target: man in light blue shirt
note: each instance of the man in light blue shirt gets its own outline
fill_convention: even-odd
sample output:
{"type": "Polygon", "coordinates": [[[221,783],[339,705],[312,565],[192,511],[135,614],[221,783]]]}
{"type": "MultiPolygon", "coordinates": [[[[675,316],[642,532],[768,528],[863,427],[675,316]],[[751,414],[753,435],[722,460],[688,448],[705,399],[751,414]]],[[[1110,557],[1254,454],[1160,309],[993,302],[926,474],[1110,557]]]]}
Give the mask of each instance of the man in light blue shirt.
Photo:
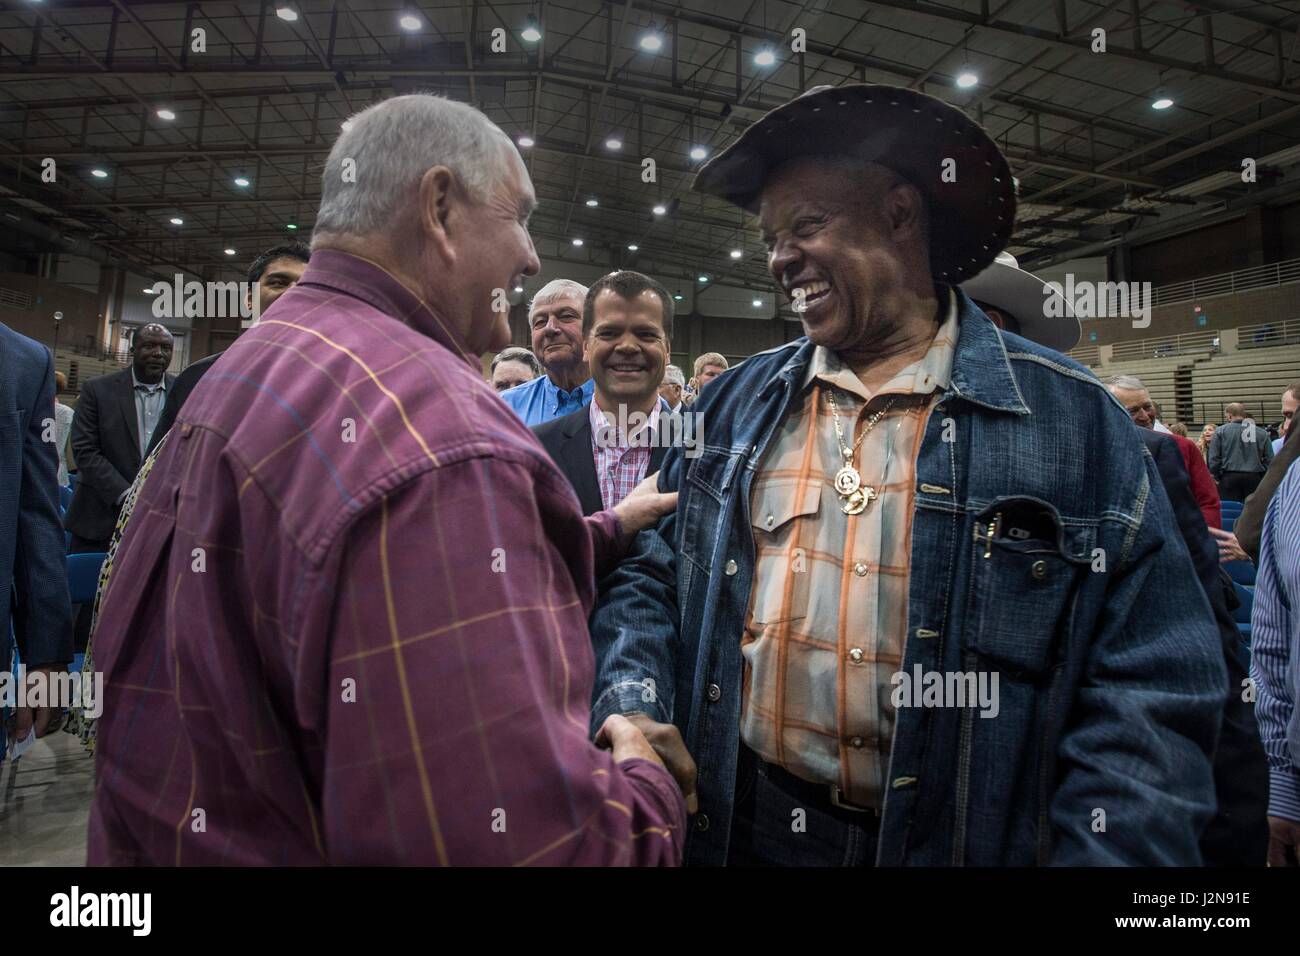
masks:
{"type": "Polygon", "coordinates": [[[1270,781],[1268,815],[1270,833],[1269,864],[1273,866],[1300,866],[1300,711],[1296,704],[1300,693],[1300,467],[1291,465],[1269,505],[1264,522],[1257,583],[1251,621],[1252,645],[1250,672],[1257,691],[1256,715],[1269,766],[1270,781]]]}
{"type": "Polygon", "coordinates": [[[527,383],[502,392],[501,397],[529,427],[570,414],[591,402],[594,386],[585,356],[582,332],[582,314],[587,288],[572,280],[556,279],[543,286],[530,303],[529,317],[532,349],[546,373],[527,383]]]}

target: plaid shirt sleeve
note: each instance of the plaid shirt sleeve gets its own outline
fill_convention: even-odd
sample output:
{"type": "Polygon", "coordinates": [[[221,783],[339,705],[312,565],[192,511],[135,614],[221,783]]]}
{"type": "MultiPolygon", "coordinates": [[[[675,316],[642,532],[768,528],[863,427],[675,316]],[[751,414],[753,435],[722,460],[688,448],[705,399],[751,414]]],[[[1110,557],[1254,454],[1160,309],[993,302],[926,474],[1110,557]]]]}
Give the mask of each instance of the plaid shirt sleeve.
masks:
{"type": "Polygon", "coordinates": [[[296,665],[302,718],[326,731],[319,829],[324,857],[335,863],[532,864],[678,864],[681,858],[685,812],[681,795],[667,770],[640,759],[617,764],[588,740],[593,658],[586,627],[595,551],[608,543],[612,514],[584,522],[575,510],[550,507],[559,490],[542,487],[548,479],[519,462],[497,458],[474,458],[428,470],[385,495],[335,542],[315,581],[307,580],[300,593],[325,596],[303,608],[296,665]]]}

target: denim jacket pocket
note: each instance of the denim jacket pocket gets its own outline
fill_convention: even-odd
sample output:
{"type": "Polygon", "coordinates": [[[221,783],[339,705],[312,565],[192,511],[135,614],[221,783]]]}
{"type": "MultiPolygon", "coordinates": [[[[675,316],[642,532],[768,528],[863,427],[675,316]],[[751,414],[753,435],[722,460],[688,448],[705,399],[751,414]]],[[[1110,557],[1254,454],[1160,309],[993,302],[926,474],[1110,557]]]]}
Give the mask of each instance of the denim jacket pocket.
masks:
{"type": "Polygon", "coordinates": [[[1070,554],[1080,546],[1078,539],[1068,544],[1058,511],[1050,504],[1034,498],[1009,498],[998,501],[983,512],[975,521],[968,622],[965,646],[991,664],[997,665],[1008,679],[1036,682],[1053,667],[1063,618],[1067,616],[1080,576],[1089,566],[1085,559],[1070,554]]]}
{"type": "Polygon", "coordinates": [[[755,487],[751,523],[756,555],[755,584],[751,617],[756,625],[770,625],[806,618],[809,598],[809,568],[811,545],[799,532],[800,519],[815,517],[820,511],[822,487],[820,483],[808,483],[801,486],[796,480],[777,480],[764,481],[755,487]]]}

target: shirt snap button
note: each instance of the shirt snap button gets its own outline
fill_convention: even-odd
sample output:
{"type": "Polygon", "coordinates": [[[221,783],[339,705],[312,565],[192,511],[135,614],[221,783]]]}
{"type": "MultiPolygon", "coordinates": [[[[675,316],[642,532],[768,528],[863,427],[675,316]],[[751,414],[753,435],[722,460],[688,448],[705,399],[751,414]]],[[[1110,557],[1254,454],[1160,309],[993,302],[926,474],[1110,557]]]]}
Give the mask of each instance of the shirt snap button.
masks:
{"type": "Polygon", "coordinates": [[[737,563],[733,560],[727,560],[724,570],[726,575],[730,576],[736,574],[738,569],[737,563]]]}
{"type": "Polygon", "coordinates": [[[854,663],[861,663],[864,658],[864,651],[860,648],[852,648],[849,652],[849,658],[854,663]]]}
{"type": "Polygon", "coordinates": [[[775,522],[774,516],[769,514],[765,519],[765,523],[766,527],[770,528],[774,526],[775,522]]]}
{"type": "Polygon", "coordinates": [[[707,699],[711,702],[717,702],[720,698],[722,693],[720,687],[715,684],[710,684],[707,690],[707,699]]]}
{"type": "Polygon", "coordinates": [[[858,576],[865,576],[868,572],[868,566],[864,563],[858,562],[853,569],[858,576]]]}
{"type": "Polygon", "coordinates": [[[855,749],[860,749],[865,746],[865,739],[860,736],[853,736],[848,743],[855,749]]]}

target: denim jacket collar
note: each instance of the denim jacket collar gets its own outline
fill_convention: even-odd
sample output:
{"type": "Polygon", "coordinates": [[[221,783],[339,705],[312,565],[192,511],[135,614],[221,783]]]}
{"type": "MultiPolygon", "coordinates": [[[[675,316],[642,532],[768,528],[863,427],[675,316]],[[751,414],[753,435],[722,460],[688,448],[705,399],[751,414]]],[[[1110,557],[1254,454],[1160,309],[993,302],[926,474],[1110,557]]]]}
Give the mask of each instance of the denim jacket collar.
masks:
{"type": "MultiPolygon", "coordinates": [[[[959,328],[953,363],[951,386],[947,392],[990,409],[1025,415],[1031,413],[1016,382],[1000,331],[978,308],[960,288],[956,288],[959,328]]],[[[792,387],[803,380],[814,351],[813,344],[804,337],[781,368],[759,391],[759,398],[767,398],[782,382],[792,387]]]]}

